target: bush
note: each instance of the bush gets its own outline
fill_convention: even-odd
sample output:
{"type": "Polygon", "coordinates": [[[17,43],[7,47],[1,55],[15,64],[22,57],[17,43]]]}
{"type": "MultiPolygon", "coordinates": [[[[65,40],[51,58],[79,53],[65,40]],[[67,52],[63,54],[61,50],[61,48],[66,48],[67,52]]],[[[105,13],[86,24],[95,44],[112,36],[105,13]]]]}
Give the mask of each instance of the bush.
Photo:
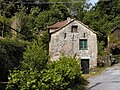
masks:
{"type": "Polygon", "coordinates": [[[112,65],[115,64],[120,63],[120,55],[119,54],[117,55],[112,55],[111,58],[112,65]]]}
{"type": "Polygon", "coordinates": [[[9,79],[9,83],[7,87],[7,90],[11,89],[13,90],[17,90],[15,89],[20,90],[18,89],[25,90],[34,90],[32,89],[37,90],[84,90],[88,82],[83,78],[81,76],[80,68],[78,62],[73,59],[74,58],[68,57],[62,57],[61,60],[53,62],[47,65],[47,67],[40,71],[36,69],[35,71],[35,69],[23,70],[13,70],[15,71],[11,73],[9,79]]]}
{"type": "Polygon", "coordinates": [[[25,42],[22,42],[24,41],[10,39],[6,38],[7,39],[3,38],[5,39],[0,39],[0,82],[2,82],[3,84],[0,83],[1,85],[0,84],[0,89],[4,90],[6,84],[5,82],[9,81],[8,80],[9,70],[13,70],[14,68],[19,66],[19,63],[23,56],[23,51],[24,53],[27,44],[29,43],[25,42]]]}
{"type": "Polygon", "coordinates": [[[38,85],[36,84],[39,84],[40,81],[39,81],[41,77],[40,75],[42,74],[40,74],[41,70],[43,70],[45,68],[48,58],[47,53],[46,55],[46,50],[42,48],[44,47],[42,46],[43,44],[41,40],[42,39],[38,39],[38,40],[31,42],[31,44],[27,46],[27,48],[25,52],[24,53],[23,58],[25,58],[21,61],[20,66],[20,68],[18,69],[16,69],[10,73],[10,75],[8,79],[9,79],[9,82],[6,89],[18,90],[20,89],[25,90],[38,89],[38,85]]]}
{"type": "Polygon", "coordinates": [[[59,60],[52,62],[48,62],[48,58],[47,53],[43,46],[40,46],[44,44],[42,44],[41,40],[37,40],[37,41],[32,42],[30,46],[28,46],[26,51],[24,54],[24,59],[21,63],[21,68],[13,71],[12,73],[11,71],[9,78],[9,82],[6,89],[8,90],[12,89],[10,90],[75,90],[80,89],[78,90],[83,90],[87,84],[87,81],[83,78],[81,76],[80,66],[78,62],[72,58],[70,57],[66,57],[64,56],[59,59],[59,60]]]}
{"type": "Polygon", "coordinates": [[[48,64],[48,69],[44,69],[42,72],[42,77],[43,77],[41,81],[42,81],[43,85],[40,86],[41,90],[45,90],[43,89],[48,90],[78,90],[76,89],[80,90],[84,90],[86,85],[87,85],[87,81],[83,78],[81,76],[81,72],[79,63],[74,59],[71,57],[66,57],[64,56],[60,58],[61,59],[54,62],[52,62],[49,66],[48,64]]]}
{"type": "Polygon", "coordinates": [[[19,65],[19,61],[22,59],[23,53],[25,50],[25,48],[28,43],[26,42],[21,41],[17,40],[14,40],[6,38],[7,39],[0,39],[0,81],[7,81],[7,77],[8,73],[9,70],[13,70],[15,68],[13,67],[18,67],[19,65]]]}

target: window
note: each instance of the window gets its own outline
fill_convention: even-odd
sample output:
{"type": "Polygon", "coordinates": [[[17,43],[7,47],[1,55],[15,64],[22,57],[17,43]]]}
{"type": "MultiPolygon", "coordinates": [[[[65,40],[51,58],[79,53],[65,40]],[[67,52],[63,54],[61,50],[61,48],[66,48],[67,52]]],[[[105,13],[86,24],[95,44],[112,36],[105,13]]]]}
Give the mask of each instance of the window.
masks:
{"type": "Polygon", "coordinates": [[[87,50],[88,48],[88,46],[87,39],[80,39],[79,42],[79,49],[82,50],[87,50]]]}
{"type": "Polygon", "coordinates": [[[73,27],[72,25],[71,32],[77,32],[77,27],[79,26],[75,25],[73,27]]]}
{"type": "Polygon", "coordinates": [[[66,37],[66,33],[64,33],[64,40],[66,37]]]}
{"type": "Polygon", "coordinates": [[[86,33],[84,33],[84,39],[86,37],[86,33]]]}

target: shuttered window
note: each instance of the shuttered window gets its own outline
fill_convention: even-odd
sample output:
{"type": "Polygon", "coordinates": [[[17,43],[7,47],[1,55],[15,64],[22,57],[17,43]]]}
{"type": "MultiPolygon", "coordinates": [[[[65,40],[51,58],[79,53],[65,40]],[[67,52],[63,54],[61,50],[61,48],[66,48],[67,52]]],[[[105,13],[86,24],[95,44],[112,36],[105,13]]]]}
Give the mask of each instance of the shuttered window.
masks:
{"type": "Polygon", "coordinates": [[[88,48],[88,44],[87,39],[80,39],[79,42],[79,49],[82,50],[87,50],[88,48]]]}

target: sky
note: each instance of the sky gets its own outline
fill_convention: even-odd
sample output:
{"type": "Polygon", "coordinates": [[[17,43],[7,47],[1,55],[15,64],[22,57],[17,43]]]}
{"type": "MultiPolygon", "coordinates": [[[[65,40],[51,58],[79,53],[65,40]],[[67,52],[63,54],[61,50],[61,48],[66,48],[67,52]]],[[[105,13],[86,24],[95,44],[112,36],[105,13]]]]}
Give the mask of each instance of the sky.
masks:
{"type": "Polygon", "coordinates": [[[96,2],[97,4],[98,0],[91,0],[88,2],[91,2],[94,6],[96,2]]]}

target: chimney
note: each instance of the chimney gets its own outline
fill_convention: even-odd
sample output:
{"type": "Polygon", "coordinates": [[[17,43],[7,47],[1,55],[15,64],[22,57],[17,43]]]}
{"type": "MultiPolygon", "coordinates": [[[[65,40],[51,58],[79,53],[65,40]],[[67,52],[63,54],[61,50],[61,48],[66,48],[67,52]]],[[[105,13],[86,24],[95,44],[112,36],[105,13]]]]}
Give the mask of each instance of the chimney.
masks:
{"type": "Polygon", "coordinates": [[[73,20],[69,17],[67,17],[68,24],[71,20],[72,21],[73,20]]]}

